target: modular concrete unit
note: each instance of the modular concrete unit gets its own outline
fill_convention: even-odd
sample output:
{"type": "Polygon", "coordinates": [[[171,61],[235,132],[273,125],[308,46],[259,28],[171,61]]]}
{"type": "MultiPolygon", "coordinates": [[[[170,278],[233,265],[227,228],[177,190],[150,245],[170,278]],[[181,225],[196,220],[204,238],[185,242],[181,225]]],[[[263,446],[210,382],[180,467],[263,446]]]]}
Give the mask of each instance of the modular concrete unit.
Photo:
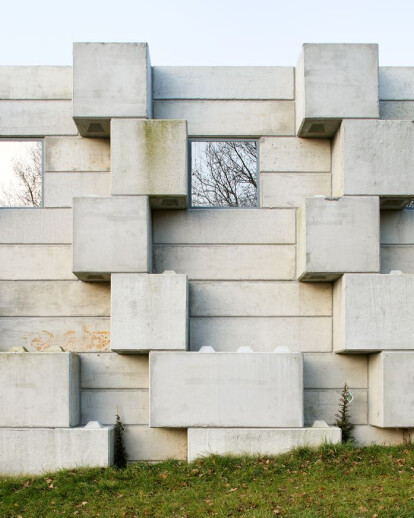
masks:
{"type": "Polygon", "coordinates": [[[379,208],[378,197],[351,197],[335,198],[313,197],[306,200],[299,210],[298,219],[298,256],[297,277],[303,281],[331,281],[336,279],[345,272],[379,272],[380,268],[379,237],[379,208]]]}

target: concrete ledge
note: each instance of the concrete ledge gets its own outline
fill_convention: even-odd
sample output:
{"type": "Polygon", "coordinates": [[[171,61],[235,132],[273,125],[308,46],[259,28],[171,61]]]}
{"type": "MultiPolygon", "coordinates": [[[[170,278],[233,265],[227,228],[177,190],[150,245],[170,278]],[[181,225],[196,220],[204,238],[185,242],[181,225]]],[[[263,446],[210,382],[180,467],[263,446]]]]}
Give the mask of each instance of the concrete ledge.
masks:
{"type": "Polygon", "coordinates": [[[113,461],[114,427],[104,427],[96,429],[74,428],[0,428],[0,455],[1,459],[0,474],[4,476],[35,475],[63,469],[71,469],[89,467],[106,467],[111,465],[113,461]]]}
{"type": "Polygon", "coordinates": [[[201,457],[213,454],[220,455],[278,455],[299,447],[317,447],[327,443],[337,444],[341,442],[341,430],[335,427],[313,428],[287,428],[277,429],[255,428],[250,429],[242,428],[230,428],[226,429],[214,428],[188,428],[188,458],[189,462],[201,457]]]}

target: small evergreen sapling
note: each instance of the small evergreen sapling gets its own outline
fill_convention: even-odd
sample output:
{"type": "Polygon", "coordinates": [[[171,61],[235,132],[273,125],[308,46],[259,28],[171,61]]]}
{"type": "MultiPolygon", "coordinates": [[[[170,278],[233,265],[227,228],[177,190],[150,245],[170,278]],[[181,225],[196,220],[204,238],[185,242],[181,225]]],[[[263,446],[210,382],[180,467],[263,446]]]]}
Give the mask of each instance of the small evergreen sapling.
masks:
{"type": "Polygon", "coordinates": [[[124,427],[121,421],[119,414],[116,414],[115,433],[114,456],[114,466],[120,469],[125,469],[127,466],[127,456],[125,448],[123,439],[123,435],[124,427]]]}
{"type": "Polygon", "coordinates": [[[352,401],[353,397],[346,383],[341,394],[338,413],[335,415],[336,419],[335,423],[342,431],[342,443],[351,442],[353,441],[352,432],[354,425],[350,421],[350,414],[349,405],[352,401]]]}

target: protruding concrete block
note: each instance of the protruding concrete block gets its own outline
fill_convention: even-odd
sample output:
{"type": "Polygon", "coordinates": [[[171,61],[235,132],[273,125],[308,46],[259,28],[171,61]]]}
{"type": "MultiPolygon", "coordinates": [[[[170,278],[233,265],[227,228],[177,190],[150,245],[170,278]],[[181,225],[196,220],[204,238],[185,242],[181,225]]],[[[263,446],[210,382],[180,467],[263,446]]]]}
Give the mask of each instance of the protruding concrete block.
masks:
{"type": "Polygon", "coordinates": [[[305,203],[300,208],[298,216],[298,263],[297,270],[298,278],[303,281],[331,281],[337,278],[345,272],[379,272],[380,267],[379,260],[380,251],[379,246],[379,201],[377,197],[345,197],[336,199],[332,198],[315,197],[306,199],[305,203]]]}
{"type": "Polygon", "coordinates": [[[413,376],[414,366],[414,351],[404,352],[387,351],[371,356],[369,362],[369,424],[383,428],[414,428],[414,380],[413,376]]]}
{"type": "Polygon", "coordinates": [[[76,354],[60,352],[61,353],[0,353],[0,383],[1,387],[0,406],[0,427],[69,427],[79,425],[80,415],[79,388],[79,358],[76,354]]]}
{"type": "Polygon", "coordinates": [[[414,275],[376,274],[356,275],[346,274],[334,285],[334,351],[339,352],[372,352],[384,350],[395,350],[414,349],[414,275]]]}
{"type": "Polygon", "coordinates": [[[37,475],[47,472],[63,469],[73,469],[89,467],[108,467],[113,463],[114,451],[114,427],[104,427],[100,428],[0,428],[0,456],[2,460],[0,467],[0,474],[4,476],[37,475]]]}
{"type": "Polygon", "coordinates": [[[188,284],[186,275],[178,275],[173,272],[160,275],[130,274],[113,274],[111,281],[111,297],[112,305],[111,328],[111,349],[116,352],[125,353],[147,352],[153,350],[186,350],[188,346],[188,284]]]}
{"type": "Polygon", "coordinates": [[[82,136],[98,137],[109,136],[110,130],[110,119],[118,117],[139,117],[148,118],[152,116],[152,100],[151,67],[147,43],[74,43],[73,78],[73,117],[82,136]]]}
{"type": "Polygon", "coordinates": [[[147,196],[140,197],[96,197],[74,198],[73,203],[73,271],[81,280],[90,281],[109,281],[111,273],[126,272],[149,272],[151,267],[151,230],[149,201],[147,196]]]}
{"type": "Polygon", "coordinates": [[[302,355],[298,353],[219,353],[203,354],[196,352],[150,352],[150,426],[179,428],[204,427],[303,427],[303,368],[302,355]]]}
{"type": "Polygon", "coordinates": [[[362,195],[381,196],[381,209],[401,209],[414,197],[414,176],[412,172],[412,165],[414,161],[414,126],[412,121],[380,120],[350,120],[343,122],[334,140],[332,159],[332,176],[333,186],[332,191],[334,196],[353,195],[362,195]]]}
{"type": "Polygon", "coordinates": [[[188,176],[187,122],[183,120],[151,120],[129,119],[113,119],[111,123],[111,175],[112,195],[148,195],[151,199],[151,205],[156,208],[185,208],[187,204],[188,176]]]}
{"type": "Polygon", "coordinates": [[[326,443],[337,444],[341,442],[341,429],[327,426],[322,428],[315,427],[307,428],[228,428],[189,428],[188,433],[188,461],[190,462],[198,458],[213,454],[218,455],[278,455],[300,447],[318,447],[326,443]]]}
{"type": "Polygon", "coordinates": [[[335,133],[342,119],[349,118],[379,118],[378,97],[378,44],[304,44],[296,69],[296,131],[299,136],[308,137],[329,138],[335,133]]]}

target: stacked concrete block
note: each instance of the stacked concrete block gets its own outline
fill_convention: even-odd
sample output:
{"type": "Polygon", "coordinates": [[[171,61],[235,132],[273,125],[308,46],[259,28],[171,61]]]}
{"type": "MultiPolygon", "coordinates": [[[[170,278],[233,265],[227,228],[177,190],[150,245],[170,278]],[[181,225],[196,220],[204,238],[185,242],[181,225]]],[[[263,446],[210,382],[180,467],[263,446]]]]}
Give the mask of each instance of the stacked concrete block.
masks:
{"type": "Polygon", "coordinates": [[[379,202],[377,197],[353,197],[333,198],[316,197],[307,199],[300,209],[298,216],[298,254],[297,277],[303,281],[333,281],[345,272],[379,272],[379,202]]]}
{"type": "Polygon", "coordinates": [[[414,67],[380,67],[379,72],[379,87],[380,109],[380,118],[392,120],[414,120],[414,67]]]}
{"type": "Polygon", "coordinates": [[[381,209],[400,209],[407,205],[414,196],[414,178],[412,171],[414,160],[414,127],[411,121],[357,120],[349,120],[343,122],[334,140],[332,160],[332,166],[333,196],[340,196],[346,195],[359,196],[364,195],[381,196],[381,209]]]}
{"type": "Polygon", "coordinates": [[[111,351],[126,353],[142,353],[154,350],[186,350],[188,346],[188,289],[187,276],[167,272],[162,275],[118,274],[112,274],[111,291],[112,306],[111,325],[111,351]]]}
{"type": "Polygon", "coordinates": [[[383,211],[381,215],[381,273],[389,273],[392,271],[400,271],[405,274],[414,274],[414,211],[410,210],[403,210],[401,211],[383,211]]]}
{"type": "Polygon", "coordinates": [[[152,102],[151,67],[147,43],[74,43],[73,80],[73,117],[82,136],[97,137],[110,136],[110,122],[111,118],[126,117],[151,118],[152,114],[152,102]]]}
{"type": "Polygon", "coordinates": [[[299,137],[329,138],[333,136],[343,119],[379,118],[378,97],[378,46],[371,44],[304,44],[296,69],[296,131],[299,137]]]}
{"type": "Polygon", "coordinates": [[[92,281],[108,281],[112,272],[149,272],[151,268],[151,233],[149,201],[147,196],[137,197],[95,197],[75,198],[73,202],[73,271],[81,280],[92,281]]]}
{"type": "Polygon", "coordinates": [[[188,173],[187,125],[186,121],[168,120],[113,119],[111,125],[111,185],[112,195],[145,195],[150,197],[152,208],[183,208],[187,207],[188,173]]]}

